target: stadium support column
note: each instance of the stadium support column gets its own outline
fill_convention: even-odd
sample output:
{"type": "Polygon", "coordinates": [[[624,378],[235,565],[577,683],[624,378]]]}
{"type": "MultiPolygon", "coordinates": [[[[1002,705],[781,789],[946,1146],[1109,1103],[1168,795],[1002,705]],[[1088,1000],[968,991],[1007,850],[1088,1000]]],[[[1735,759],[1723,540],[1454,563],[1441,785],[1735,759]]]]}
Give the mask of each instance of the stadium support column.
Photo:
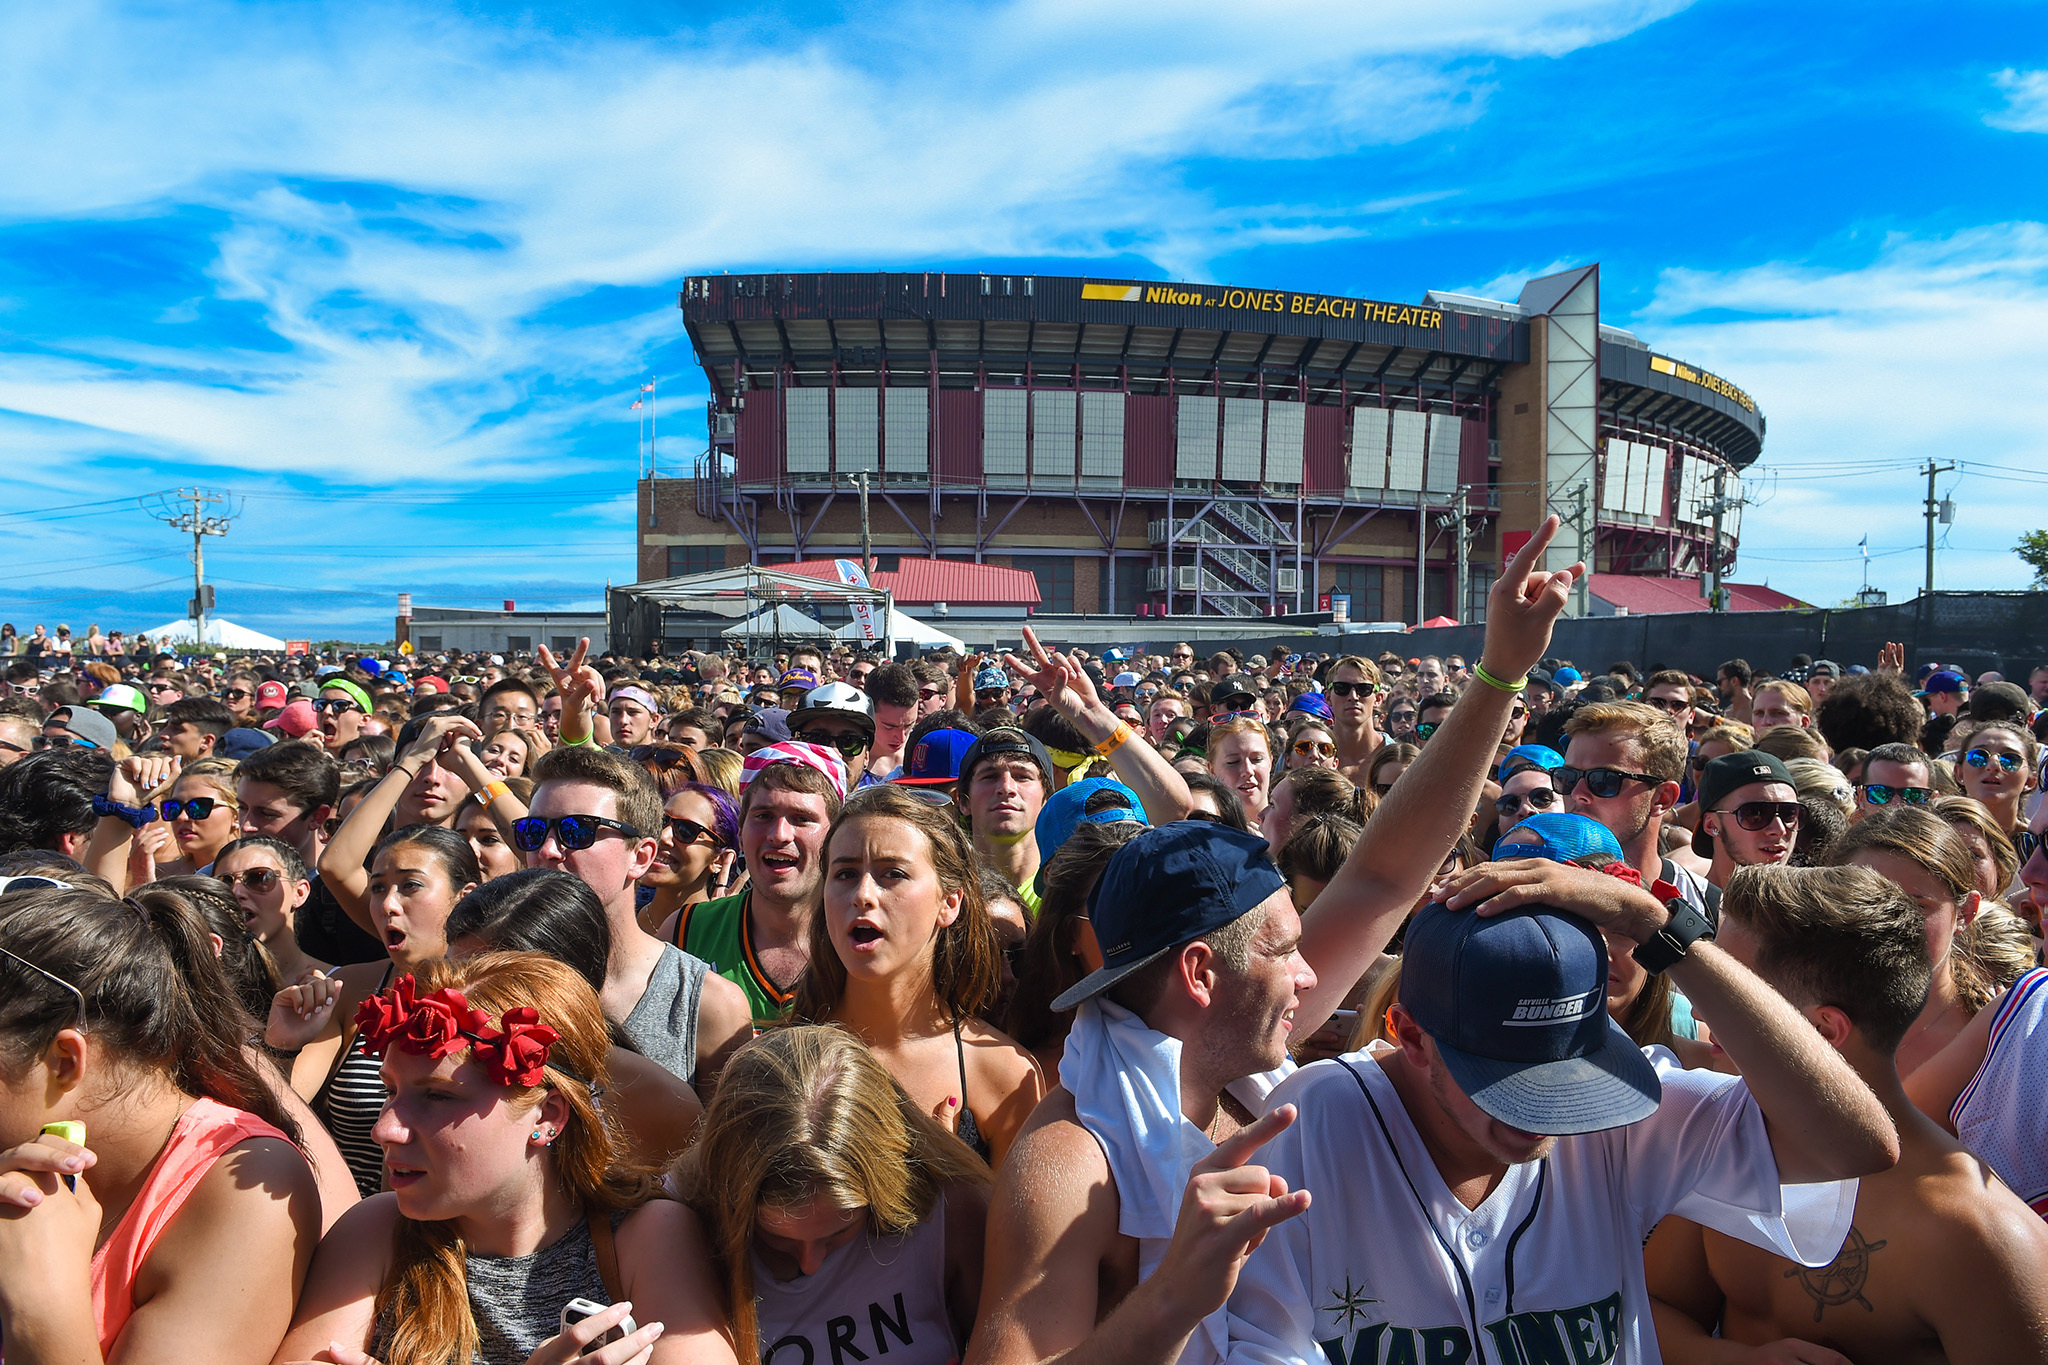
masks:
{"type": "MultiPolygon", "coordinates": [[[[1506,438],[1503,442],[1503,482],[1524,482],[1542,497],[1541,506],[1526,524],[1531,528],[1551,511],[1564,519],[1546,554],[1544,568],[1556,571],[1584,559],[1589,571],[1595,567],[1593,521],[1588,494],[1595,484],[1599,372],[1599,284],[1597,264],[1528,281],[1517,302],[1530,316],[1530,362],[1517,385],[1503,379],[1503,403],[1528,408],[1517,415],[1536,420],[1518,432],[1524,444],[1535,446],[1510,466],[1506,438]],[[1581,519],[1572,516],[1578,498],[1587,499],[1587,512],[1581,519]]],[[[1590,585],[1584,576],[1575,587],[1569,614],[1587,615],[1590,585]]],[[[1510,426],[1503,418],[1504,439],[1510,426]]]]}

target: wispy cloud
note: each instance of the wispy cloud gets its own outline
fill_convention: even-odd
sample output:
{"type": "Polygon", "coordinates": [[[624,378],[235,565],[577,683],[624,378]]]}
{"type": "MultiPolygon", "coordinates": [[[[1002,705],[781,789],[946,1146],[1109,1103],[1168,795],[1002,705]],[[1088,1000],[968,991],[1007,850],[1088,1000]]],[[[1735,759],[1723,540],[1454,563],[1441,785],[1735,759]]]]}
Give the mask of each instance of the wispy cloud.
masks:
{"type": "Polygon", "coordinates": [[[2005,106],[1986,115],[1986,122],[1995,127],[2015,131],[2048,133],[2048,70],[2021,71],[2009,68],[1995,74],[1992,84],[2006,96],[2005,106]]]}

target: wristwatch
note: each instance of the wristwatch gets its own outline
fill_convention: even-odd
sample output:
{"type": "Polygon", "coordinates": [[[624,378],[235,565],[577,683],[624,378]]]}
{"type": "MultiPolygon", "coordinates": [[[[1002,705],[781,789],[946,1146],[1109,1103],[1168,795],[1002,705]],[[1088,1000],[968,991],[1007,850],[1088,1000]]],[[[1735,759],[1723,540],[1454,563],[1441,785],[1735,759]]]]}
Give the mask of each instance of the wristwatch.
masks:
{"type": "MultiPolygon", "coordinates": [[[[1652,975],[1660,974],[1684,959],[1690,946],[1701,939],[1714,939],[1715,925],[1680,896],[1674,895],[1663,900],[1670,918],[1648,941],[1635,948],[1632,954],[1636,962],[1652,975]]],[[[1670,884],[1659,882],[1658,891],[1667,889],[1670,884]]]]}

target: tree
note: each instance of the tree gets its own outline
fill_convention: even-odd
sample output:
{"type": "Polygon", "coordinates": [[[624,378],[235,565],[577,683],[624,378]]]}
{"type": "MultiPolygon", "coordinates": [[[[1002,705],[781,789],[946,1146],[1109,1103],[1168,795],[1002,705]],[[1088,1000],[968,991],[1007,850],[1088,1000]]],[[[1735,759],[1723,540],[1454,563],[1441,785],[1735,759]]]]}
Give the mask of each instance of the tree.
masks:
{"type": "Polygon", "coordinates": [[[2035,530],[2023,534],[2013,550],[2033,571],[2035,588],[2048,588],[2048,530],[2035,530]]]}

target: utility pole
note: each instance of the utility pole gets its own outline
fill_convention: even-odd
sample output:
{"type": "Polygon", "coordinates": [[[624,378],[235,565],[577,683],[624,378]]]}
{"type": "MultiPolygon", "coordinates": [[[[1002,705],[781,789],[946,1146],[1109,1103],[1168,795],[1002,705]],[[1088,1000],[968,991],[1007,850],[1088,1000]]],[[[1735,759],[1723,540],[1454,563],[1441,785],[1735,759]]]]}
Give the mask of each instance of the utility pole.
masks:
{"type": "Polygon", "coordinates": [[[1580,554],[1586,565],[1586,572],[1577,579],[1573,587],[1573,616],[1582,617],[1589,615],[1590,579],[1596,563],[1595,547],[1589,525],[1591,504],[1589,483],[1583,481],[1573,487],[1573,510],[1571,520],[1576,532],[1580,554]]]}
{"type": "Polygon", "coordinates": [[[1935,586],[1935,529],[1937,514],[1941,508],[1936,496],[1936,477],[1939,473],[1950,472],[1957,467],[1953,464],[1938,464],[1930,459],[1923,471],[1927,478],[1927,493],[1925,503],[1925,594],[1931,597],[1935,586]]]}
{"type": "Polygon", "coordinates": [[[869,508],[869,477],[865,471],[856,476],[859,498],[861,537],[861,558],[863,571],[871,575],[874,571],[871,547],[869,508]]]}
{"type": "Polygon", "coordinates": [[[195,644],[201,646],[205,644],[206,611],[213,605],[213,591],[204,581],[203,540],[207,535],[224,536],[240,509],[226,510],[230,498],[226,493],[194,488],[152,494],[142,500],[145,509],[177,531],[188,533],[193,537],[192,559],[194,576],[194,593],[188,605],[188,615],[195,621],[195,644]],[[217,515],[207,512],[210,507],[223,508],[217,515]]]}
{"type": "Polygon", "coordinates": [[[1709,550],[1707,570],[1708,591],[1707,596],[1710,612],[1724,611],[1724,597],[1721,584],[1722,542],[1723,517],[1728,504],[1725,495],[1726,466],[1715,464],[1715,494],[1711,509],[1712,519],[1712,535],[1709,550]]]}
{"type": "Polygon", "coordinates": [[[1454,555],[1453,577],[1455,586],[1452,613],[1461,624],[1468,624],[1470,529],[1467,519],[1467,501],[1469,486],[1459,486],[1453,506],[1434,520],[1438,529],[1450,531],[1453,535],[1454,555]]]}

